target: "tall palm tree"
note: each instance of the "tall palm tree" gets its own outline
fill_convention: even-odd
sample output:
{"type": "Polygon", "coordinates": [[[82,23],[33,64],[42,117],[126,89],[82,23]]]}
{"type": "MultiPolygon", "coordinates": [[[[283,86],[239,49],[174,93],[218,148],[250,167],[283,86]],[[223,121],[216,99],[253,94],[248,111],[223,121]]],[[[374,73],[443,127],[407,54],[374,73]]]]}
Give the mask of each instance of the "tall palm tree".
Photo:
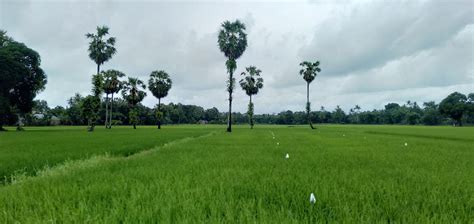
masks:
{"type": "Polygon", "coordinates": [[[318,61],[314,62],[314,63],[306,61],[303,62],[299,65],[303,67],[302,68],[299,73],[302,75],[307,84],[307,101],[306,106],[307,118],[311,128],[314,129],[310,117],[311,107],[310,109],[309,94],[309,84],[314,80],[317,75],[321,70],[319,67],[320,62],[318,61]]]}
{"type": "Polygon", "coordinates": [[[161,120],[163,116],[163,114],[161,111],[161,98],[163,98],[167,96],[170,89],[171,89],[172,85],[172,81],[169,76],[165,71],[161,70],[162,71],[154,71],[150,74],[150,78],[148,82],[148,87],[149,89],[156,98],[158,98],[158,106],[156,114],[157,115],[158,125],[158,129],[161,129],[161,120]]]}
{"type": "Polygon", "coordinates": [[[254,106],[252,102],[252,95],[256,95],[258,93],[259,89],[263,88],[263,78],[260,77],[261,70],[257,69],[255,66],[251,66],[246,68],[247,73],[242,71],[241,75],[245,77],[239,81],[240,85],[242,88],[250,98],[248,109],[249,122],[251,129],[253,129],[254,123],[253,117],[254,111],[254,106]]]}
{"type": "Polygon", "coordinates": [[[103,88],[106,95],[106,108],[105,127],[110,129],[112,126],[113,108],[114,94],[119,92],[122,87],[122,82],[118,79],[125,76],[125,74],[119,71],[110,69],[104,72],[102,72],[104,77],[104,86],[103,88]],[[110,102],[109,101],[109,95],[111,95],[110,102]],[[110,103],[110,112],[108,106],[110,103]]]}
{"type": "Polygon", "coordinates": [[[229,105],[228,124],[227,131],[231,133],[232,115],[232,94],[234,87],[235,79],[233,78],[233,74],[237,67],[236,60],[242,55],[245,50],[247,46],[247,35],[245,32],[245,25],[237,19],[235,22],[231,22],[227,21],[221,24],[221,28],[218,35],[218,44],[220,49],[228,59],[226,62],[227,71],[229,75],[229,77],[227,89],[229,93],[229,105]]]}
{"type": "Polygon", "coordinates": [[[116,41],[116,37],[110,37],[107,39],[105,39],[107,34],[108,36],[109,29],[107,26],[97,27],[97,34],[90,33],[86,33],[86,37],[92,41],[90,41],[88,50],[89,52],[89,56],[97,65],[97,75],[100,71],[100,65],[104,64],[107,61],[112,58],[112,56],[116,53],[116,49],[114,46],[116,41]]]}
{"type": "Polygon", "coordinates": [[[129,119],[131,124],[133,124],[133,128],[136,129],[136,125],[138,122],[138,112],[136,107],[138,103],[139,103],[143,100],[146,95],[145,88],[146,90],[146,86],[143,81],[142,81],[137,78],[133,78],[129,77],[128,81],[124,82],[124,84],[122,90],[122,94],[123,98],[127,101],[130,109],[129,114],[129,119]]]}

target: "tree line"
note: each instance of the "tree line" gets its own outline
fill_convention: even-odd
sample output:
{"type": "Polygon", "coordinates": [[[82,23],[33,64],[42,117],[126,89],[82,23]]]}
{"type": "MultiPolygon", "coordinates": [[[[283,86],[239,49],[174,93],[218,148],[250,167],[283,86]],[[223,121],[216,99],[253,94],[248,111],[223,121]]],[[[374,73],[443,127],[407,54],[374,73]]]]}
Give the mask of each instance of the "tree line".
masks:
{"type": "MultiPolygon", "coordinates": [[[[360,106],[356,105],[347,112],[338,106],[332,110],[327,110],[323,107],[316,111],[310,112],[311,123],[356,124],[390,124],[413,125],[451,125],[474,124],[474,92],[467,95],[455,92],[448,96],[439,103],[433,101],[425,102],[421,105],[416,102],[408,101],[404,104],[388,103],[381,109],[363,111],[360,106]]],[[[53,108],[48,107],[47,102],[42,100],[34,101],[33,111],[26,116],[25,123],[29,125],[87,125],[87,117],[81,113],[81,106],[86,97],[76,94],[68,100],[68,107],[57,106],[53,108]]],[[[206,109],[199,106],[170,103],[160,105],[161,109],[160,117],[162,124],[227,124],[228,114],[214,107],[206,109]]],[[[116,125],[131,125],[135,123],[141,125],[156,125],[158,121],[155,113],[156,109],[145,106],[140,103],[136,106],[137,121],[132,121],[128,115],[131,110],[127,101],[121,98],[117,98],[114,103],[113,120],[109,121],[116,125]]],[[[254,114],[254,122],[258,124],[271,124],[294,125],[308,124],[307,111],[294,111],[289,110],[274,114],[254,114]]],[[[248,123],[248,113],[232,112],[233,124],[243,124],[248,123]]],[[[106,111],[105,100],[103,100],[99,112],[98,123],[106,123],[106,111]]],[[[17,116],[12,116],[9,123],[14,125],[17,116]]]]}

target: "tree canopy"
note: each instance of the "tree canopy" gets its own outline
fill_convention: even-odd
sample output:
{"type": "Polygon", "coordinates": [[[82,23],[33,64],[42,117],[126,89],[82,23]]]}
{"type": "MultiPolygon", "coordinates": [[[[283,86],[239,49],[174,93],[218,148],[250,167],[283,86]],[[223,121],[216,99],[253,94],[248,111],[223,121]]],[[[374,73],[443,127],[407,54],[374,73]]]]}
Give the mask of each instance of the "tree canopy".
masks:
{"type": "Polygon", "coordinates": [[[41,68],[40,66],[41,62],[40,55],[32,49],[27,47],[25,44],[14,41],[11,37],[7,36],[5,31],[0,31],[0,128],[1,130],[5,118],[13,113],[22,114],[31,112],[33,105],[33,100],[39,92],[43,91],[47,82],[47,76],[41,68]]]}

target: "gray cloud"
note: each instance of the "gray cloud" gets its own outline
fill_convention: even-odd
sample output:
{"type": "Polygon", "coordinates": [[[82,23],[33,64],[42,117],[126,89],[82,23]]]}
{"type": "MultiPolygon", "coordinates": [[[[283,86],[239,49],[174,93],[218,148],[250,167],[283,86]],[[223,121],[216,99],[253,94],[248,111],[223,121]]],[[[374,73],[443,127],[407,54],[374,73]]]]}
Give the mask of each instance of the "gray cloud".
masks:
{"type": "MultiPolygon", "coordinates": [[[[95,65],[88,57],[85,33],[94,31],[97,25],[109,25],[112,36],[117,37],[117,55],[104,65],[103,69],[115,68],[145,81],[152,70],[165,70],[173,77],[174,85],[165,102],[196,104],[207,108],[215,106],[225,112],[227,103],[225,58],[217,46],[217,33],[221,22],[240,18],[247,26],[249,45],[245,53],[238,61],[237,78],[246,66],[255,65],[264,71],[265,87],[255,98],[256,113],[272,113],[288,109],[303,110],[305,101],[305,84],[298,73],[301,60],[321,60],[323,70],[311,85],[311,98],[314,110],[323,105],[330,110],[340,104],[345,110],[357,103],[366,109],[381,108],[386,102],[394,102],[439,100],[452,91],[470,92],[474,91],[474,43],[474,5],[468,1],[443,2],[437,1],[379,1],[295,2],[205,2],[115,1],[16,1],[0,0],[0,28],[6,30],[12,37],[38,51],[42,57],[42,66],[48,75],[47,89],[37,97],[48,100],[49,105],[66,105],[66,100],[76,92],[87,95],[90,91],[90,77],[95,71],[95,65]]],[[[248,97],[239,89],[235,93],[234,109],[242,112],[246,110],[248,97]]],[[[151,107],[157,102],[149,92],[143,103],[151,107]]]]}

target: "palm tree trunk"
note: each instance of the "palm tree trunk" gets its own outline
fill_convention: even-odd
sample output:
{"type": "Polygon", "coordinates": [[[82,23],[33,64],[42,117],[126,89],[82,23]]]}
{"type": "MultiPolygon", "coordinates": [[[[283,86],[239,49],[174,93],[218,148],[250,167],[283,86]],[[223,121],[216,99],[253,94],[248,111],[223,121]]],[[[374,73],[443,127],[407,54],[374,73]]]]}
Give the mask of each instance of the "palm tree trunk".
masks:
{"type": "Polygon", "coordinates": [[[311,129],[315,129],[312,124],[312,122],[310,116],[310,109],[309,94],[309,82],[307,82],[307,116],[308,122],[311,128],[311,129]]]}
{"type": "Polygon", "coordinates": [[[17,127],[17,131],[22,131],[24,130],[22,126],[23,126],[22,116],[19,112],[17,115],[18,119],[17,127]]]}
{"type": "Polygon", "coordinates": [[[249,115],[249,121],[251,129],[253,129],[253,111],[250,110],[253,109],[253,105],[251,109],[252,101],[252,96],[250,93],[250,97],[249,108],[248,107],[249,113],[248,111],[249,115]]]}
{"type": "Polygon", "coordinates": [[[114,94],[114,93],[113,92],[110,100],[110,108],[109,119],[108,126],[109,124],[109,128],[110,130],[112,126],[113,110],[114,94]]]}
{"type": "Polygon", "coordinates": [[[106,103],[106,107],[105,122],[105,128],[108,128],[108,104],[109,100],[108,98],[108,94],[106,94],[105,105],[106,103]]]}
{"type": "Polygon", "coordinates": [[[161,123],[162,115],[158,113],[161,113],[161,98],[158,98],[159,101],[158,106],[158,111],[157,116],[158,114],[157,118],[158,116],[158,129],[161,129],[161,123]]]}
{"type": "Polygon", "coordinates": [[[230,78],[229,81],[230,85],[231,85],[229,89],[229,106],[228,123],[227,132],[232,132],[231,126],[232,126],[232,95],[233,75],[231,71],[229,74],[230,75],[229,78],[230,78]]]}
{"type": "Polygon", "coordinates": [[[136,128],[136,124],[134,122],[133,127],[135,130],[136,128]]]}
{"type": "Polygon", "coordinates": [[[100,64],[97,64],[97,76],[100,72],[100,64]]]}

